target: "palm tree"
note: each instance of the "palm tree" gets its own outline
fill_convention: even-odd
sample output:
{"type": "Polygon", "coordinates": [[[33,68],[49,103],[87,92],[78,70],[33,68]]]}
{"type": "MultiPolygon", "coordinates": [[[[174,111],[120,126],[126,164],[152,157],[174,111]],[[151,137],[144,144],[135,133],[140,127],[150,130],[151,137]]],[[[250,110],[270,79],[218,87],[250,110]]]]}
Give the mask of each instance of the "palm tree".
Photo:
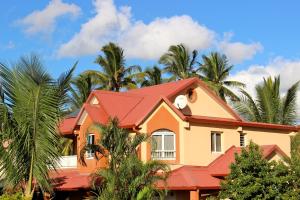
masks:
{"type": "Polygon", "coordinates": [[[140,161],[137,155],[137,150],[141,143],[147,140],[149,138],[144,134],[139,133],[134,136],[132,136],[128,130],[119,128],[117,119],[113,119],[105,126],[98,124],[93,125],[92,129],[100,133],[101,133],[101,140],[99,140],[98,144],[92,145],[87,145],[81,150],[80,154],[81,160],[84,165],[84,156],[86,151],[91,150],[97,152],[94,154],[97,159],[104,157],[108,160],[108,168],[104,169],[100,169],[95,173],[93,175],[93,179],[92,184],[98,194],[94,199],[104,200],[105,199],[119,200],[136,199],[152,199],[157,194],[164,196],[164,191],[158,190],[154,187],[154,183],[158,181],[164,181],[168,174],[169,169],[168,165],[155,161],[151,161],[144,163],[140,161]]]}
{"type": "Polygon", "coordinates": [[[170,73],[177,79],[184,79],[196,76],[198,76],[197,73],[199,70],[199,64],[197,61],[197,57],[198,53],[195,49],[191,55],[187,48],[182,44],[178,44],[180,45],[174,45],[170,46],[167,53],[163,54],[160,58],[159,63],[165,65],[165,71],[170,73]]]}
{"type": "Polygon", "coordinates": [[[74,151],[73,139],[67,138],[60,138],[61,148],[62,146],[61,152],[63,156],[73,155],[74,151]]]}
{"type": "Polygon", "coordinates": [[[136,84],[134,80],[136,78],[136,74],[140,72],[141,70],[139,66],[133,66],[125,67],[125,60],[122,48],[113,43],[110,43],[102,47],[103,56],[102,54],[97,57],[95,62],[100,65],[102,71],[89,70],[84,72],[84,74],[88,75],[93,78],[94,82],[102,85],[103,89],[114,91],[120,91],[121,88],[128,88],[126,89],[136,88],[136,84]]]}
{"type": "Polygon", "coordinates": [[[163,78],[162,76],[163,72],[162,71],[159,67],[155,66],[152,68],[146,68],[144,72],[141,73],[142,75],[141,87],[150,86],[156,85],[171,81],[172,80],[171,78],[167,79],[163,78]]]}
{"type": "Polygon", "coordinates": [[[204,55],[202,56],[203,60],[203,62],[200,69],[201,77],[208,85],[209,87],[215,91],[217,95],[221,97],[225,102],[227,97],[234,101],[239,100],[239,97],[231,90],[228,88],[240,88],[246,86],[242,83],[237,81],[227,80],[230,72],[232,70],[233,66],[234,65],[229,65],[227,57],[217,52],[213,52],[208,56],[204,55]]]}
{"type": "Polygon", "coordinates": [[[80,75],[73,79],[71,83],[70,94],[70,103],[71,111],[75,111],[80,109],[81,107],[85,102],[92,91],[92,90],[96,88],[96,86],[93,82],[91,77],[85,74],[80,74],[80,75]]]}
{"type": "Polygon", "coordinates": [[[299,86],[299,81],[292,85],[288,90],[285,96],[281,97],[280,90],[280,77],[278,76],[274,78],[274,80],[270,77],[266,79],[263,79],[263,83],[258,85],[255,87],[256,95],[256,99],[253,99],[250,94],[243,90],[241,90],[243,97],[240,102],[236,102],[234,105],[237,111],[246,119],[250,121],[270,123],[290,125],[294,125],[297,121],[296,106],[297,91],[299,86]]]}
{"type": "Polygon", "coordinates": [[[24,186],[24,195],[26,199],[32,199],[34,191],[39,187],[43,192],[47,191],[51,192],[51,186],[48,173],[48,169],[55,169],[60,153],[59,136],[57,133],[57,126],[65,108],[64,104],[67,100],[67,93],[69,85],[75,66],[66,73],[61,75],[58,80],[54,80],[44,68],[40,60],[37,56],[33,55],[30,57],[22,57],[18,63],[12,69],[0,63],[0,73],[1,81],[4,92],[4,101],[0,102],[1,114],[1,139],[0,144],[0,170],[7,186],[24,186]]]}

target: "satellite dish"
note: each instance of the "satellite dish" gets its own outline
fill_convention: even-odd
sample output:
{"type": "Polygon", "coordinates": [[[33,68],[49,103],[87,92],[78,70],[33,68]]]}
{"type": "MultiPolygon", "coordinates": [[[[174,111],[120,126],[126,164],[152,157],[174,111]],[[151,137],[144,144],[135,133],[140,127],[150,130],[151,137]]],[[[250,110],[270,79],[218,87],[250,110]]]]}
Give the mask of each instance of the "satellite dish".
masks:
{"type": "Polygon", "coordinates": [[[188,101],[187,103],[187,97],[184,95],[180,95],[176,97],[174,102],[174,106],[179,109],[184,109],[187,105],[188,101]]]}

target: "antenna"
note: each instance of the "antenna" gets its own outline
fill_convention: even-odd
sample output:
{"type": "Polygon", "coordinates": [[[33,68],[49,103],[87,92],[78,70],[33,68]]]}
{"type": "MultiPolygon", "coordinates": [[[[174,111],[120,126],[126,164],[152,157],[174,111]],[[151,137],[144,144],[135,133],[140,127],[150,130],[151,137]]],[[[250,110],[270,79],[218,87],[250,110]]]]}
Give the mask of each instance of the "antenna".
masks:
{"type": "Polygon", "coordinates": [[[178,109],[184,109],[187,105],[187,97],[184,95],[180,95],[176,97],[174,102],[174,106],[178,109]]]}

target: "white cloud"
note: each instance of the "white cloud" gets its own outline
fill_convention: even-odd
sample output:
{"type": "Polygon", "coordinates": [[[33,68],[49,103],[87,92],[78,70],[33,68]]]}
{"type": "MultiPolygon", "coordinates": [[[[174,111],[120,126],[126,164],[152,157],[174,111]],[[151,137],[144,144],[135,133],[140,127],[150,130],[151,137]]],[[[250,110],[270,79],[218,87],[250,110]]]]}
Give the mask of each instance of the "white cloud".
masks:
{"type": "MultiPolygon", "coordinates": [[[[281,91],[284,95],[286,93],[288,88],[289,88],[296,82],[300,80],[300,59],[296,60],[292,60],[281,58],[282,57],[277,57],[265,65],[251,65],[248,69],[240,71],[230,77],[231,80],[235,80],[240,81],[246,84],[247,86],[246,90],[253,96],[255,97],[255,86],[263,81],[263,77],[267,78],[270,76],[274,77],[275,76],[280,75],[281,83],[281,91]]],[[[300,91],[298,94],[298,112],[300,115],[300,91]]]]}
{"type": "Polygon", "coordinates": [[[125,50],[126,57],[133,58],[154,59],[159,57],[162,53],[166,51],[169,46],[173,44],[183,43],[192,49],[203,49],[210,46],[214,39],[214,32],[202,25],[201,25],[188,16],[176,16],[168,18],[158,18],[148,24],[141,21],[132,20],[130,7],[125,7],[117,8],[114,4],[113,0],[94,0],[96,15],[81,26],[81,30],[69,41],[64,44],[62,44],[57,53],[62,57],[95,54],[103,45],[109,41],[117,41],[125,50]]]}
{"type": "Polygon", "coordinates": [[[191,49],[197,49],[201,50],[209,47],[212,43],[214,39],[214,32],[202,25],[193,20],[190,16],[182,15],[184,16],[176,16],[169,18],[158,18],[148,24],[141,22],[136,22],[131,26],[129,30],[124,33],[120,38],[120,43],[125,49],[126,56],[131,57],[136,57],[146,59],[153,59],[157,58],[167,51],[169,46],[175,44],[183,43],[191,49]]]}
{"type": "Polygon", "coordinates": [[[64,15],[69,15],[73,17],[77,17],[80,14],[81,10],[77,5],[65,3],[60,0],[53,0],[49,2],[49,4],[42,10],[37,10],[26,16],[22,19],[18,20],[16,23],[20,25],[24,26],[25,29],[24,32],[30,35],[39,33],[48,34],[52,33],[55,29],[55,27],[56,19],[64,15]]]}
{"type": "Polygon", "coordinates": [[[220,42],[218,46],[219,49],[227,56],[231,63],[236,64],[242,63],[244,60],[248,60],[252,58],[255,54],[262,51],[263,50],[263,46],[259,43],[257,42],[246,44],[247,43],[235,42],[230,42],[230,41],[232,34],[228,34],[230,35],[225,36],[225,40],[220,42]]]}
{"type": "Polygon", "coordinates": [[[83,55],[94,54],[106,43],[111,40],[115,40],[122,32],[130,26],[130,7],[122,7],[119,9],[116,8],[112,0],[95,0],[94,3],[96,14],[93,18],[89,19],[86,23],[81,26],[81,30],[76,34],[73,37],[70,41],[62,45],[61,46],[58,51],[58,55],[63,57],[68,56],[76,56],[83,55]]]}

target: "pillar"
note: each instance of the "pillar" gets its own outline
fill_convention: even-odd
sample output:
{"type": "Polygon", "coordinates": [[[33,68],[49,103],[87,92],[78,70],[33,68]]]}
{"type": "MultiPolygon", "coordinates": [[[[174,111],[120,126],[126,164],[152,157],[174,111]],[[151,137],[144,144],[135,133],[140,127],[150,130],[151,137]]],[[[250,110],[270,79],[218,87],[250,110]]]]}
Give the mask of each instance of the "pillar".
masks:
{"type": "Polygon", "coordinates": [[[199,196],[200,195],[199,190],[194,190],[196,191],[190,191],[190,200],[199,200],[200,199],[199,196]]]}

